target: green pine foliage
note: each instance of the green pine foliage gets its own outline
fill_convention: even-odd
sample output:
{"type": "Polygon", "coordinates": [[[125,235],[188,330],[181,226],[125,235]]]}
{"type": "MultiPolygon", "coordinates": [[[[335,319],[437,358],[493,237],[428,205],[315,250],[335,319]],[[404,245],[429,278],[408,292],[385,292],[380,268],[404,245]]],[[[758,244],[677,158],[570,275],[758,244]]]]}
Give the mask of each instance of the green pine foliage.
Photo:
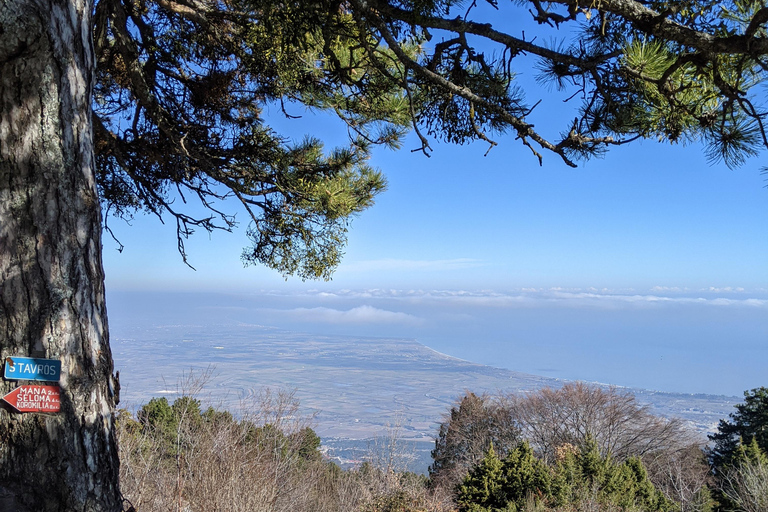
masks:
{"type": "Polygon", "coordinates": [[[630,511],[655,511],[664,512],[674,510],[674,506],[650,481],[642,461],[636,457],[631,457],[620,463],[614,461],[610,454],[602,456],[595,441],[589,439],[579,451],[572,447],[563,451],[554,468],[552,499],[558,507],[566,507],[589,501],[598,503],[606,507],[630,511]]]}
{"type": "Polygon", "coordinates": [[[743,438],[735,451],[732,464],[737,466],[741,464],[748,463],[768,465],[768,456],[764,450],[759,447],[756,437],[752,437],[749,443],[745,443],[743,438]]]}
{"type": "Polygon", "coordinates": [[[712,491],[709,486],[704,486],[695,493],[693,501],[691,499],[690,510],[697,512],[716,512],[718,503],[715,497],[715,492],[712,491]]]}
{"type": "MultiPolygon", "coordinates": [[[[397,83],[400,69],[383,48],[374,63],[369,48],[377,48],[377,40],[361,29],[351,15],[332,2],[275,3],[269,0],[234,0],[226,2],[176,2],[100,0],[95,5],[94,34],[97,63],[94,108],[95,151],[99,192],[107,214],[129,219],[137,211],[145,211],[176,222],[180,252],[186,261],[184,242],[195,230],[233,229],[240,221],[231,212],[231,200],[244,210],[252,245],[242,253],[245,264],[264,264],[284,274],[307,279],[329,279],[343,253],[350,219],[373,204],[373,199],[387,187],[382,173],[367,164],[373,144],[397,148],[412,117],[406,93],[397,83]],[[316,136],[292,143],[269,126],[269,111],[288,117],[300,117],[308,111],[324,111],[339,117],[349,132],[348,146],[327,150],[316,136]]],[[[407,51],[413,56],[419,49],[411,45],[407,51]]]]}
{"type": "Polygon", "coordinates": [[[596,442],[590,439],[580,450],[567,445],[560,451],[558,460],[551,468],[535,457],[528,443],[522,443],[501,461],[491,449],[482,462],[472,469],[457,490],[459,509],[463,512],[527,511],[533,509],[580,510],[589,503],[601,510],[636,512],[674,512],[677,506],[653,486],[640,458],[632,457],[621,463],[615,462],[610,455],[601,456],[596,442]]]}
{"type": "Polygon", "coordinates": [[[220,2],[147,0],[96,0],[93,21],[96,68],[93,102],[96,175],[105,214],[128,219],[139,210],[176,223],[179,250],[186,261],[185,240],[196,230],[232,230],[238,223],[231,203],[244,212],[251,244],[241,255],[245,264],[260,264],[303,279],[329,279],[343,254],[350,220],[370,206],[387,185],[382,174],[367,163],[374,145],[399,148],[407,131],[414,130],[424,154],[429,154],[431,137],[458,144],[481,140],[495,147],[497,138],[509,134],[543,160],[542,152],[555,153],[567,166],[640,138],[652,138],[671,143],[702,141],[711,161],[737,167],[768,146],[765,105],[759,92],[768,77],[767,11],[763,3],[752,0],[616,1],[573,2],[568,0],[463,3],[451,0],[305,0],[285,3],[272,0],[229,0],[220,2]],[[296,119],[309,112],[329,114],[349,137],[344,147],[328,150],[311,133],[302,141],[289,141],[271,126],[276,115],[296,119]],[[533,74],[541,84],[553,86],[570,108],[558,107],[560,133],[541,133],[537,119],[542,98],[540,87],[524,87],[517,76],[533,74]]]}
{"type": "Polygon", "coordinates": [[[763,452],[768,452],[768,388],[761,387],[744,392],[745,401],[735,406],[736,411],[730,415],[728,420],[720,420],[717,432],[709,436],[710,440],[714,443],[711,452],[712,465],[716,468],[723,467],[731,464],[745,443],[749,445],[754,442],[763,452]]]}
{"type": "Polygon", "coordinates": [[[491,445],[482,461],[471,469],[469,473],[457,490],[457,501],[459,505],[459,510],[470,512],[482,512],[494,510],[500,510],[506,507],[508,501],[506,489],[506,478],[504,464],[499,458],[491,445]]]}
{"type": "Polygon", "coordinates": [[[319,461],[322,457],[320,450],[321,439],[309,426],[289,434],[271,424],[256,425],[248,420],[237,421],[230,412],[218,410],[210,407],[202,411],[200,400],[187,396],[181,396],[170,405],[165,397],[153,398],[138,411],[134,420],[125,410],[120,416],[121,421],[126,423],[128,431],[140,438],[152,441],[153,449],[161,451],[168,460],[172,461],[181,456],[195,444],[198,433],[207,431],[216,432],[237,427],[243,434],[240,441],[245,449],[259,449],[271,451],[283,458],[290,457],[300,461],[319,461]]]}
{"type": "Polygon", "coordinates": [[[545,464],[534,456],[533,450],[527,442],[523,442],[516,448],[508,453],[504,460],[504,488],[509,508],[512,503],[515,510],[521,510],[524,505],[532,499],[538,502],[551,494],[551,475],[545,464]]]}

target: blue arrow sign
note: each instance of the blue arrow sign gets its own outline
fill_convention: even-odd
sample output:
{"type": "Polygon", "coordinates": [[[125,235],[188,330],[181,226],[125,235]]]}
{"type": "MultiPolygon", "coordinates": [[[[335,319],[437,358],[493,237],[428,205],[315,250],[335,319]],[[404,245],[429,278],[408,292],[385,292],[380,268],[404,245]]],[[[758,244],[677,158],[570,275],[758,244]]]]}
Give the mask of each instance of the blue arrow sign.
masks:
{"type": "Polygon", "coordinates": [[[52,381],[59,381],[61,370],[61,361],[59,360],[11,356],[5,359],[4,378],[10,380],[29,380],[52,381]]]}

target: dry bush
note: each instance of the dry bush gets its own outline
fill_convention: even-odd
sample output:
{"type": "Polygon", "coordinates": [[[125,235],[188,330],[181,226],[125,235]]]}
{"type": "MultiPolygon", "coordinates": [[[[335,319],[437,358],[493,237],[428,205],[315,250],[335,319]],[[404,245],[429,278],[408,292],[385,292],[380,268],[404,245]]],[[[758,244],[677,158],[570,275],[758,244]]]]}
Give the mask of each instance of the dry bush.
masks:
{"type": "Polygon", "coordinates": [[[645,457],[644,461],[650,478],[656,487],[660,490],[669,498],[679,504],[681,512],[705,512],[711,509],[711,501],[708,486],[711,482],[711,470],[701,445],[695,444],[676,450],[667,450],[655,452],[645,457]]]}
{"type": "Polygon", "coordinates": [[[164,450],[162,440],[153,432],[143,428],[126,410],[121,410],[118,415],[117,424],[117,432],[120,460],[120,478],[122,491],[124,495],[137,510],[164,510],[160,507],[161,501],[170,494],[171,483],[166,481],[162,477],[165,473],[164,450]]]}
{"type": "Polygon", "coordinates": [[[154,423],[148,418],[146,405],[134,420],[127,412],[122,412],[118,425],[122,492],[138,511],[188,512],[246,512],[270,511],[285,512],[320,510],[312,500],[328,501],[329,487],[335,487],[334,472],[315,449],[316,437],[309,427],[309,420],[299,415],[299,403],[291,393],[265,391],[249,403],[242,403],[236,420],[230,413],[211,409],[200,411],[200,402],[194,398],[207,382],[208,373],[201,376],[188,376],[180,387],[181,395],[170,408],[174,418],[154,423]]]}
{"type": "Polygon", "coordinates": [[[297,459],[301,441],[300,432],[303,425],[295,419],[298,405],[292,395],[266,393],[261,399],[255,414],[247,410],[241,421],[224,420],[211,422],[197,432],[189,432],[196,438],[194,448],[185,458],[186,463],[184,494],[190,503],[194,503],[193,510],[242,512],[263,510],[284,511],[303,510],[302,501],[306,499],[311,480],[300,475],[302,468],[297,459]]]}
{"type": "Polygon", "coordinates": [[[427,480],[425,476],[406,472],[396,472],[390,469],[379,468],[367,464],[354,471],[359,479],[364,492],[358,508],[341,510],[359,510],[363,512],[448,512],[454,510],[454,504],[450,498],[427,487],[427,480]]]}
{"type": "MultiPolygon", "coordinates": [[[[394,451],[398,446],[394,437],[389,444],[389,452],[356,470],[346,471],[324,460],[318,450],[319,440],[309,426],[310,420],[299,415],[299,403],[291,393],[264,391],[251,402],[241,404],[237,419],[230,413],[211,409],[200,411],[200,401],[185,393],[170,406],[164,399],[152,401],[139,412],[136,419],[123,410],[118,423],[122,492],[138,512],[339,512],[356,511],[443,512],[448,510],[426,490],[425,477],[397,471],[395,461],[403,458],[394,451]]],[[[199,392],[203,384],[200,379],[187,382],[181,388],[199,392]]]]}
{"type": "Polygon", "coordinates": [[[454,509],[452,499],[427,488],[427,477],[406,471],[415,458],[412,445],[401,439],[402,425],[399,417],[393,425],[387,429],[386,435],[378,437],[370,447],[365,463],[354,471],[363,491],[363,495],[358,510],[365,512],[447,512],[454,509]]]}

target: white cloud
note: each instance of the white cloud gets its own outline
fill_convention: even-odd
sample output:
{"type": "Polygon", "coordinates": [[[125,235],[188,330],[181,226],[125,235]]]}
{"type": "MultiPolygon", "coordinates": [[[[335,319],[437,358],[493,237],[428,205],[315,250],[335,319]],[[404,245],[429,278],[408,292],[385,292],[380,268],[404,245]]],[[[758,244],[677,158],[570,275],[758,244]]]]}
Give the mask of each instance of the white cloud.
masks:
{"type": "Polygon", "coordinates": [[[385,310],[365,305],[346,310],[341,310],[323,307],[309,308],[297,308],[289,310],[284,310],[283,312],[299,318],[303,321],[339,324],[405,324],[412,325],[419,324],[423,321],[418,317],[405,313],[385,310]]]}
{"type": "MultiPolygon", "coordinates": [[[[768,300],[763,293],[748,294],[741,288],[729,288],[720,290],[724,295],[712,295],[716,292],[711,287],[698,293],[682,288],[657,286],[652,289],[652,293],[638,293],[631,289],[585,288],[522,288],[505,292],[489,290],[405,290],[389,289],[339,290],[332,292],[315,290],[301,294],[307,299],[318,298],[325,300],[354,300],[374,303],[379,300],[404,301],[413,304],[436,304],[496,307],[532,307],[554,305],[561,307],[596,307],[600,308],[657,307],[664,305],[699,305],[768,308],[768,300]],[[743,294],[734,299],[734,290],[743,294]]],[[[348,311],[328,310],[327,318],[345,318],[349,321],[356,317],[374,317],[375,311],[381,319],[385,314],[409,316],[405,314],[375,308],[371,306],[361,306],[373,311],[357,308],[348,311]]],[[[383,321],[393,321],[402,317],[392,316],[383,321]]],[[[313,308],[324,312],[326,308],[313,308]]]]}
{"type": "Polygon", "coordinates": [[[746,290],[742,287],[733,287],[727,286],[729,287],[712,287],[706,288],[701,291],[704,291],[714,293],[741,293],[746,290]]]}
{"type": "Polygon", "coordinates": [[[658,293],[666,293],[664,292],[680,293],[689,291],[689,288],[674,287],[662,286],[655,286],[651,288],[651,292],[658,293]]]}

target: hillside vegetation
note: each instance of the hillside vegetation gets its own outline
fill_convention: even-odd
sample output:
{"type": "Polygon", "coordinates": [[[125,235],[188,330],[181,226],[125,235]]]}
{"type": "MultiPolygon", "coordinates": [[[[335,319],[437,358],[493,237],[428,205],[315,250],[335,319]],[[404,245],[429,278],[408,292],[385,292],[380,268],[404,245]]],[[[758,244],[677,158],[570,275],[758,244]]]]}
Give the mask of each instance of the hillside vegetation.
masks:
{"type": "Polygon", "coordinates": [[[762,432],[757,422],[768,417],[768,392],[764,387],[744,394],[746,399],[712,437],[714,448],[709,449],[679,420],[656,417],[627,393],[573,382],[558,389],[547,388],[524,395],[479,396],[467,391],[446,413],[436,435],[433,463],[427,476],[402,471],[391,445],[354,469],[343,469],[323,457],[320,439],[299,413],[299,404],[291,394],[265,392],[253,403],[244,405],[235,413],[203,407],[191,392],[170,403],[164,398],[153,398],[134,415],[122,410],[119,421],[122,490],[127,508],[139,511],[213,512],[218,511],[322,512],[329,511],[394,512],[720,512],[732,511],[761,512],[768,510],[768,460],[764,438],[749,432],[762,432]]]}

